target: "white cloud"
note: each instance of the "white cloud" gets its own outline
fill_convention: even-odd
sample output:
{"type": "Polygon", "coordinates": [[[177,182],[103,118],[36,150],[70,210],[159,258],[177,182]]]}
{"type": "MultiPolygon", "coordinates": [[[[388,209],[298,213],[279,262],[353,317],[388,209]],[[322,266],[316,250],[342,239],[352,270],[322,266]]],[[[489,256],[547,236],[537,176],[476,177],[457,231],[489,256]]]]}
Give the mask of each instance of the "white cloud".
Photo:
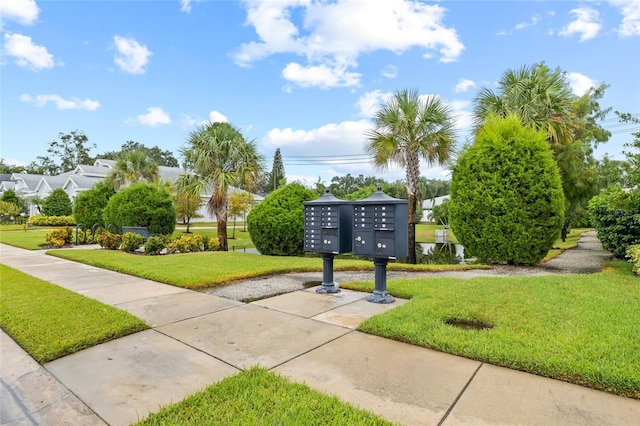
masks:
{"type": "Polygon", "coordinates": [[[609,2],[618,8],[623,16],[622,22],[621,23],[617,30],[620,36],[625,37],[640,36],[640,3],[636,0],[615,0],[609,2]]]}
{"type": "Polygon", "coordinates": [[[148,110],[147,114],[141,114],[136,117],[136,121],[144,125],[151,126],[153,127],[158,125],[171,123],[170,116],[159,107],[150,107],[146,109],[148,110]]]}
{"type": "Polygon", "coordinates": [[[288,63],[281,73],[285,79],[294,83],[302,87],[310,87],[314,86],[322,88],[358,86],[361,74],[358,73],[348,72],[344,66],[334,67],[333,68],[325,64],[313,66],[314,65],[302,66],[297,63],[288,63]]]}
{"type": "Polygon", "coordinates": [[[387,78],[392,79],[396,78],[398,70],[396,66],[392,65],[387,65],[381,72],[382,75],[387,78]]]}
{"type": "Polygon", "coordinates": [[[596,82],[590,78],[582,74],[575,72],[567,73],[567,78],[572,91],[576,96],[581,96],[588,92],[591,88],[596,86],[596,82]]]}
{"type": "Polygon", "coordinates": [[[518,23],[514,28],[516,30],[522,30],[528,27],[536,25],[540,20],[540,19],[539,15],[535,15],[529,20],[531,21],[518,23]]]}
{"type": "Polygon", "coordinates": [[[180,9],[182,12],[189,13],[191,12],[191,4],[192,0],[180,0],[181,7],[180,9]]]}
{"type": "Polygon", "coordinates": [[[139,44],[135,39],[123,37],[116,35],[113,38],[117,52],[114,58],[114,62],[125,72],[133,74],[142,74],[146,71],[145,68],[149,61],[149,58],[153,53],[144,45],[139,44]]]}
{"type": "Polygon", "coordinates": [[[467,130],[471,128],[473,124],[473,115],[472,111],[471,102],[469,101],[454,100],[449,103],[451,114],[455,119],[457,129],[461,135],[463,130],[467,130]]]}
{"type": "Polygon", "coordinates": [[[21,101],[34,104],[39,107],[43,107],[50,102],[54,103],[59,110],[81,110],[94,111],[100,107],[100,102],[87,98],[83,100],[73,97],[69,99],[65,99],[56,94],[45,94],[33,96],[26,94],[20,96],[21,101]]]}
{"type": "Polygon", "coordinates": [[[597,36],[602,26],[600,22],[599,12],[592,8],[586,7],[584,8],[580,8],[572,9],[569,13],[576,16],[576,19],[569,24],[559,32],[560,35],[569,37],[575,34],[580,34],[580,41],[585,41],[593,38],[597,36]]]}
{"type": "Polygon", "coordinates": [[[209,122],[213,123],[218,122],[228,122],[228,118],[224,115],[218,111],[212,110],[209,114],[209,122]]]}
{"type": "Polygon", "coordinates": [[[15,21],[22,25],[31,25],[35,23],[38,17],[39,11],[40,11],[35,1],[36,0],[0,0],[0,28],[3,22],[9,20],[15,21]]]}
{"type": "Polygon", "coordinates": [[[361,96],[355,104],[359,110],[359,115],[365,117],[369,118],[373,117],[376,112],[383,103],[385,102],[392,96],[392,92],[383,92],[379,90],[375,90],[371,92],[367,92],[361,96]]]}
{"type": "Polygon", "coordinates": [[[348,0],[333,2],[323,2],[312,0],[286,0],[275,2],[268,0],[249,0],[244,3],[247,9],[247,23],[255,28],[259,40],[242,44],[234,57],[237,64],[244,66],[274,54],[291,53],[306,57],[307,64],[290,63],[283,72],[284,77],[299,85],[327,87],[359,85],[360,74],[352,71],[358,65],[357,60],[360,54],[380,50],[388,50],[399,54],[414,47],[423,48],[425,59],[432,56],[430,52],[438,51],[441,62],[456,61],[464,49],[455,29],[444,25],[445,9],[440,6],[409,0],[366,1],[348,0]],[[294,22],[292,15],[301,16],[301,23],[294,22]]]}
{"type": "Polygon", "coordinates": [[[53,55],[49,53],[45,47],[34,44],[31,37],[19,34],[4,33],[4,46],[3,53],[8,56],[14,57],[17,64],[22,67],[37,71],[48,68],[52,68],[54,65],[53,55]]]}
{"type": "Polygon", "coordinates": [[[180,121],[180,125],[183,127],[191,127],[195,126],[198,122],[198,120],[188,115],[184,114],[181,120],[180,121]]]}
{"type": "Polygon", "coordinates": [[[454,89],[455,92],[458,93],[462,92],[466,92],[471,88],[472,88],[476,87],[476,83],[474,81],[467,79],[459,79],[454,89]]]}

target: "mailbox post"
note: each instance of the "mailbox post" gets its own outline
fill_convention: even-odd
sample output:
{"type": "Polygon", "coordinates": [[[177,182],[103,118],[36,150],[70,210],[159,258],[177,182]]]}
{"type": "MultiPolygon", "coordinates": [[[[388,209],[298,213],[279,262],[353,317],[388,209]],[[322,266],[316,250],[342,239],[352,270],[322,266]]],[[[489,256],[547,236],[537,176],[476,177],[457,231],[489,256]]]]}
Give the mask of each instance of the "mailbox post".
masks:
{"type": "Polygon", "coordinates": [[[372,257],[375,267],[375,291],[366,299],[373,303],[393,303],[394,299],[386,290],[386,267],[389,260],[408,256],[408,201],[394,198],[383,193],[379,187],[377,192],[365,199],[353,202],[353,253],[356,255],[372,257]]]}
{"type": "Polygon", "coordinates": [[[333,262],[336,254],[347,252],[351,251],[352,219],[352,209],[349,203],[330,194],[328,190],[326,194],[313,201],[304,202],[304,251],[319,253],[323,260],[323,281],[321,286],[316,289],[316,293],[339,293],[340,289],[333,279],[333,262]]]}

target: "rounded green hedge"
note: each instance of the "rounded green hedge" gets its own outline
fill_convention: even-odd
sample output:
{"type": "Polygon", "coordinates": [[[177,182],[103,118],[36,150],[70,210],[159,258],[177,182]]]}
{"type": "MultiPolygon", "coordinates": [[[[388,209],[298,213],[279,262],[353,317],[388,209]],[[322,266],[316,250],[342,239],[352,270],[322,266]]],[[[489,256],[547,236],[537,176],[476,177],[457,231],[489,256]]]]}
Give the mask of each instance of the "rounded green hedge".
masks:
{"type": "Polygon", "coordinates": [[[303,202],[318,198],[314,192],[297,183],[291,183],[274,191],[259,204],[251,210],[247,217],[247,224],[251,239],[258,251],[264,255],[300,255],[304,253],[304,209],[303,202]]]}
{"type": "Polygon", "coordinates": [[[625,258],[628,248],[635,244],[640,244],[640,189],[625,191],[619,188],[610,192],[593,197],[589,203],[589,212],[591,221],[598,232],[598,237],[602,244],[604,249],[611,252],[618,258],[625,258]]]}
{"type": "Polygon", "coordinates": [[[170,192],[165,188],[157,185],[142,182],[123,189],[112,196],[104,209],[103,218],[106,226],[112,223],[118,227],[127,226],[146,227],[150,234],[159,234],[168,235],[173,233],[176,223],[176,212],[170,192]]]}
{"type": "Polygon", "coordinates": [[[70,216],[72,213],[72,206],[71,201],[67,193],[61,188],[57,188],[43,201],[41,214],[44,216],[70,216]]]}
{"type": "Polygon", "coordinates": [[[479,130],[474,143],[463,151],[453,169],[449,215],[452,229],[460,243],[483,263],[526,265],[537,264],[544,258],[559,235],[564,219],[564,199],[559,172],[544,133],[522,126],[515,116],[504,118],[491,117],[479,130]]]}
{"type": "Polygon", "coordinates": [[[103,212],[109,200],[115,193],[112,185],[105,181],[102,181],[95,184],[91,189],[82,192],[78,194],[74,202],[73,213],[76,223],[82,223],[89,229],[96,224],[107,225],[103,223],[103,212]]]}

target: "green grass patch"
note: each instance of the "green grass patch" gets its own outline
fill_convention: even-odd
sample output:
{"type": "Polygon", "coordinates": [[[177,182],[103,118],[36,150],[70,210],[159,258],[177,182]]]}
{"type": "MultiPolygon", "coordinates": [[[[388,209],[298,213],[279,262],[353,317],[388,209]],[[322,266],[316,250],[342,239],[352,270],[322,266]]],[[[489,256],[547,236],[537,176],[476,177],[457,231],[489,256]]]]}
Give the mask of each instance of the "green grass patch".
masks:
{"type": "Polygon", "coordinates": [[[162,409],[135,424],[140,426],[163,425],[304,425],[390,425],[393,424],[375,415],[341,401],[336,396],[329,396],[302,384],[293,383],[281,376],[259,367],[255,367],[227,378],[177,403],[162,409]]]}
{"type": "Polygon", "coordinates": [[[145,329],[150,327],[139,319],[122,310],[110,306],[0,264],[0,327],[34,358],[42,364],[89,347],[145,329]]]}
{"type": "MultiPolygon", "coordinates": [[[[410,299],[409,303],[367,320],[359,326],[360,331],[539,375],[550,377],[634,398],[640,398],[640,322],[637,315],[640,310],[640,280],[632,274],[629,263],[613,261],[605,272],[587,275],[552,276],[482,277],[471,279],[441,278],[389,280],[388,291],[395,296],[410,299]],[[466,330],[445,324],[451,318],[493,325],[490,330],[466,330]]],[[[342,283],[340,287],[372,292],[372,282],[354,283],[342,283]]]]}
{"type": "MultiPolygon", "coordinates": [[[[95,266],[189,289],[203,289],[238,280],[281,273],[322,271],[322,259],[318,257],[282,257],[232,252],[207,252],[151,256],[134,255],[119,251],[101,250],[51,250],[47,254],[95,266]]],[[[389,264],[389,270],[436,271],[478,268],[480,266],[466,265],[419,265],[389,264]]],[[[372,261],[349,259],[334,259],[334,271],[355,270],[375,270],[372,261]]]]}
{"type": "MultiPolygon", "coordinates": [[[[2,243],[29,250],[38,250],[42,248],[41,246],[46,245],[45,235],[47,231],[54,228],[36,229],[30,229],[27,231],[21,230],[0,230],[0,243],[2,243]]],[[[75,239],[75,232],[74,237],[75,239]]]]}

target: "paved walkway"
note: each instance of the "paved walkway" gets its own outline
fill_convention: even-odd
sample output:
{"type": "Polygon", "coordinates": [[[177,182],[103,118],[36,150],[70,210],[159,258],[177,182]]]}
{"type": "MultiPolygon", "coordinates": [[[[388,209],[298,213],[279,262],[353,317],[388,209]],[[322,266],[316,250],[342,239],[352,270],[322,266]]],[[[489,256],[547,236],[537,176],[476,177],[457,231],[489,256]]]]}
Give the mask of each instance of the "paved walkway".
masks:
{"type": "Polygon", "coordinates": [[[402,424],[412,425],[515,424],[546,425],[640,425],[640,401],[621,397],[566,383],[360,333],[354,329],[366,318],[406,302],[401,299],[390,305],[377,305],[365,301],[366,294],[346,290],[334,295],[318,295],[311,289],[297,291],[247,304],[211,295],[195,292],[47,256],[41,252],[27,251],[0,244],[2,263],[100,301],[122,308],[147,321],[154,328],[90,348],[40,366],[4,333],[0,331],[0,423],[4,425],[86,425],[97,424],[126,425],[242,369],[257,364],[267,367],[295,381],[302,382],[402,424]]]}

